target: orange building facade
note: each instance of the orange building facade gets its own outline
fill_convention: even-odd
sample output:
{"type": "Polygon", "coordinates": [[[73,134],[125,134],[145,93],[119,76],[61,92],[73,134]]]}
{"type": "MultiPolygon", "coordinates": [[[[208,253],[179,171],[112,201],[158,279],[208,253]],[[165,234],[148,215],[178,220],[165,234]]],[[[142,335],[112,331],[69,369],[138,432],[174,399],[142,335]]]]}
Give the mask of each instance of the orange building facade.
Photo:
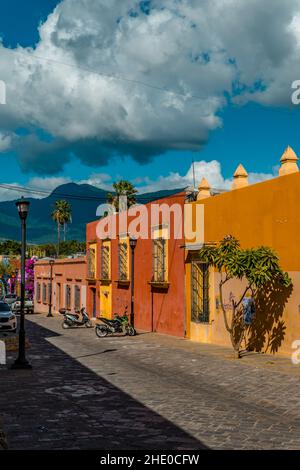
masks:
{"type": "MultiPolygon", "coordinates": [[[[201,204],[204,208],[204,243],[218,242],[227,235],[232,235],[239,240],[242,248],[258,247],[263,245],[273,248],[279,257],[279,262],[283,270],[288,272],[293,282],[292,290],[284,292],[275,292],[261,302],[249,334],[252,340],[253,349],[259,351],[277,352],[289,354],[293,351],[293,342],[300,339],[300,252],[299,245],[300,223],[300,212],[298,208],[300,193],[300,175],[297,164],[297,157],[289,147],[281,158],[281,165],[278,177],[257,184],[249,185],[247,171],[240,165],[235,173],[231,191],[211,197],[208,182],[203,180],[199,188],[198,200],[193,205],[201,204]]],[[[229,335],[225,329],[222,312],[220,307],[219,288],[220,273],[202,264],[198,258],[197,249],[186,243],[185,255],[186,261],[186,336],[192,340],[230,346],[229,335]]],[[[244,283],[231,280],[225,292],[225,307],[230,313],[232,297],[239,298],[244,283]]]]}
{"type": "MultiPolygon", "coordinates": [[[[298,202],[300,195],[300,176],[295,153],[289,147],[282,157],[278,177],[260,183],[249,185],[247,172],[240,164],[234,175],[231,190],[213,196],[209,183],[204,177],[200,184],[196,201],[188,203],[184,192],[158,200],[136,208],[136,212],[132,214],[132,209],[107,216],[86,225],[87,258],[57,260],[53,268],[53,311],[57,312],[60,307],[71,307],[86,306],[89,316],[93,318],[101,316],[112,318],[114,314],[130,314],[131,306],[132,270],[132,254],[129,241],[132,236],[132,228],[138,229],[141,224],[140,212],[148,219],[147,229],[137,240],[134,256],[134,320],[136,329],[168,334],[202,342],[230,345],[229,335],[225,328],[220,306],[219,287],[220,274],[215,269],[203,265],[199,259],[199,250],[204,243],[218,242],[229,234],[238,239],[242,248],[252,248],[264,245],[273,248],[279,256],[279,262],[283,270],[288,272],[294,285],[289,292],[276,292],[261,301],[252,325],[247,334],[252,341],[252,348],[258,351],[291,354],[294,340],[300,340],[300,251],[299,247],[300,217],[298,202]],[[188,206],[193,218],[200,207],[204,216],[195,222],[197,236],[195,240],[186,236],[184,221],[188,206]],[[99,223],[116,228],[115,236],[99,236],[99,223]],[[160,208],[156,218],[152,213],[154,206],[160,208]],[[122,218],[125,212],[127,217],[125,225],[122,218]]],[[[44,312],[48,311],[50,269],[49,262],[42,260],[35,265],[35,310],[44,312]]],[[[240,296],[244,282],[232,280],[228,283],[225,292],[225,308],[230,311],[232,299],[240,296]]]]}
{"type": "MultiPolygon", "coordinates": [[[[86,257],[59,259],[54,261],[52,272],[52,313],[59,313],[59,308],[65,308],[73,310],[78,310],[83,307],[86,307],[86,257]]],[[[48,313],[49,309],[49,305],[51,284],[51,267],[48,259],[43,259],[36,262],[34,270],[35,278],[34,311],[38,313],[48,313]]]]}
{"type": "MultiPolygon", "coordinates": [[[[137,241],[134,253],[135,260],[134,269],[134,320],[135,328],[146,331],[154,331],[184,337],[185,333],[185,304],[184,281],[185,277],[184,254],[184,236],[178,232],[180,221],[176,219],[175,213],[162,210],[155,220],[151,215],[153,207],[161,205],[166,209],[175,205],[178,214],[182,216],[185,197],[185,192],[143,205],[143,212],[148,221],[147,231],[137,241]]],[[[118,236],[101,240],[97,235],[98,220],[87,225],[87,311],[92,316],[103,316],[111,319],[115,313],[122,314],[126,311],[129,316],[131,307],[131,293],[132,255],[129,243],[131,222],[137,227],[138,223],[133,221],[141,214],[137,211],[135,217],[129,209],[128,216],[128,224],[121,230],[120,214],[108,215],[106,220],[116,224],[118,236]]]]}

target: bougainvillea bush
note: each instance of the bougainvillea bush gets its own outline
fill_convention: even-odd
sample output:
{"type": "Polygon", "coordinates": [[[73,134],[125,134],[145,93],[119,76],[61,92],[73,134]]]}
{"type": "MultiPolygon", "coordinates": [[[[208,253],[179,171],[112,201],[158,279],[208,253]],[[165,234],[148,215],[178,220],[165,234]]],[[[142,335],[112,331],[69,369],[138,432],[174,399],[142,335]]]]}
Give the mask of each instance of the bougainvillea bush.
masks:
{"type": "Polygon", "coordinates": [[[25,270],[25,286],[26,294],[28,299],[33,300],[34,294],[34,271],[35,259],[28,259],[27,261],[26,259],[25,270]]]}

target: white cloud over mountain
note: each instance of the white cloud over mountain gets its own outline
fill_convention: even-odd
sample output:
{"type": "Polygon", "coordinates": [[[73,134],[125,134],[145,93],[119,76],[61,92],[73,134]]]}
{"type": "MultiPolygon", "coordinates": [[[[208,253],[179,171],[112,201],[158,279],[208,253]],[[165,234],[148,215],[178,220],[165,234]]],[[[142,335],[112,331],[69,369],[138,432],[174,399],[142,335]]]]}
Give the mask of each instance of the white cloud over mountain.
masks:
{"type": "MultiPolygon", "coordinates": [[[[252,100],[267,105],[290,105],[291,83],[300,77],[300,0],[247,0],[164,0],[140,1],[124,0],[63,0],[40,28],[40,39],[35,49],[19,47],[13,50],[0,46],[0,78],[7,84],[7,104],[0,107],[0,151],[15,150],[22,169],[42,175],[56,175],[74,155],[90,167],[99,167],[116,154],[131,155],[140,162],[148,161],[152,156],[170,149],[199,150],[207,141],[209,132],[222,125],[218,113],[227,103],[227,98],[241,104],[252,100]],[[27,135],[16,137],[19,128],[27,128],[27,135]]],[[[223,182],[215,169],[216,186],[223,182]]],[[[181,177],[175,173],[166,177],[173,180],[181,177]]]]}
{"type": "MultiPolygon", "coordinates": [[[[156,180],[152,180],[149,178],[145,178],[140,182],[139,189],[140,192],[146,192],[157,191],[163,189],[172,189],[188,187],[194,187],[194,173],[195,175],[195,187],[197,189],[203,177],[207,179],[212,189],[217,190],[229,190],[232,184],[232,179],[223,177],[220,163],[215,160],[209,162],[203,161],[194,162],[194,172],[192,165],[185,175],[181,175],[177,172],[172,172],[167,176],[161,176],[156,180]]],[[[252,184],[260,182],[274,177],[274,174],[257,173],[249,173],[249,183],[252,184]]]]}

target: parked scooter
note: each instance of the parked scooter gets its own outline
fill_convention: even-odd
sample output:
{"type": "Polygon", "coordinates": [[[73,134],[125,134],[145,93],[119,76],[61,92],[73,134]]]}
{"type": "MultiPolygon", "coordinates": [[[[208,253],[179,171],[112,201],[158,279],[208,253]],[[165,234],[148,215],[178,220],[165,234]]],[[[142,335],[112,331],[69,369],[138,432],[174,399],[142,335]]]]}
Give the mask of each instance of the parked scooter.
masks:
{"type": "Polygon", "coordinates": [[[94,326],[93,325],[84,307],[80,310],[81,317],[81,319],[79,314],[75,313],[73,313],[65,309],[60,309],[58,312],[65,316],[62,325],[62,329],[67,329],[73,327],[79,327],[84,326],[88,328],[92,328],[94,326]]]}
{"type": "Polygon", "coordinates": [[[104,317],[97,317],[102,323],[96,324],[95,329],[96,335],[100,338],[106,337],[108,334],[121,333],[125,335],[134,336],[136,332],[132,325],[129,323],[127,315],[125,314],[121,316],[115,314],[113,319],[108,319],[104,317]]]}

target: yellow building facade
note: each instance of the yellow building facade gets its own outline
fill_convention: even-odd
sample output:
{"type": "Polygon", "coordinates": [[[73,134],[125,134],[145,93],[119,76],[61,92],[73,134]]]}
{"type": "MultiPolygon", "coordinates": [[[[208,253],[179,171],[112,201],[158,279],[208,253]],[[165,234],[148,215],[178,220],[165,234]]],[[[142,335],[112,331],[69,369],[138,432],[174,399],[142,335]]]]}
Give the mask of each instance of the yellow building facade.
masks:
{"type": "MultiPolygon", "coordinates": [[[[248,174],[241,164],[235,172],[231,190],[217,195],[211,195],[209,183],[206,179],[200,183],[197,201],[190,204],[204,204],[204,243],[217,243],[227,235],[232,235],[238,239],[242,248],[252,248],[264,245],[273,248],[279,256],[279,261],[283,270],[287,271],[292,279],[293,287],[288,292],[282,293],[275,292],[260,303],[250,336],[252,348],[258,351],[275,352],[291,354],[293,341],[300,340],[300,211],[299,207],[300,195],[300,175],[297,163],[298,158],[289,146],[282,156],[279,176],[267,181],[251,185],[248,181],[248,174]]],[[[185,247],[186,277],[186,336],[192,340],[230,346],[229,334],[225,329],[223,315],[220,308],[219,289],[220,273],[200,263],[198,257],[198,250],[186,243],[185,247]]],[[[243,283],[239,281],[230,281],[225,291],[225,308],[230,311],[232,298],[237,298],[242,291],[243,283]]]]}

